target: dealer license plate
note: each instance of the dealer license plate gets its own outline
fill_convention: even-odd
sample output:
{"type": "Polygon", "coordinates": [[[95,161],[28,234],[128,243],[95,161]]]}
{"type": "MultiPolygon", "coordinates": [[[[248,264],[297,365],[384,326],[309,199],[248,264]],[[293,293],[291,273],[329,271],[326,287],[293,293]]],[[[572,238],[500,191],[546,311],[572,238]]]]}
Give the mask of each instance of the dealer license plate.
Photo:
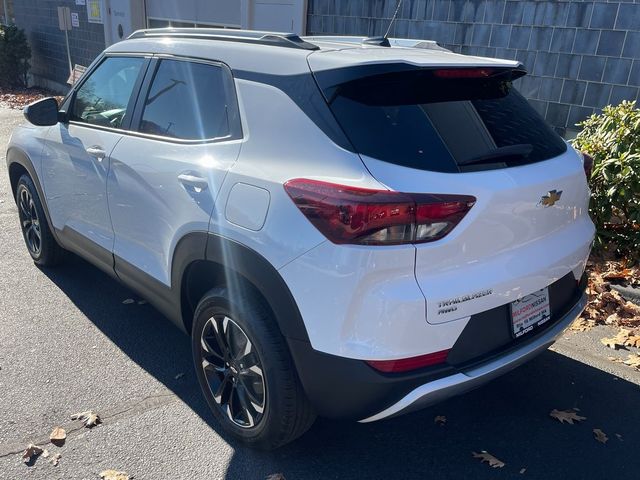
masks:
{"type": "Polygon", "coordinates": [[[518,338],[551,319],[551,314],[548,288],[544,288],[540,290],[524,297],[511,303],[511,308],[512,330],[514,337],[518,338]]]}

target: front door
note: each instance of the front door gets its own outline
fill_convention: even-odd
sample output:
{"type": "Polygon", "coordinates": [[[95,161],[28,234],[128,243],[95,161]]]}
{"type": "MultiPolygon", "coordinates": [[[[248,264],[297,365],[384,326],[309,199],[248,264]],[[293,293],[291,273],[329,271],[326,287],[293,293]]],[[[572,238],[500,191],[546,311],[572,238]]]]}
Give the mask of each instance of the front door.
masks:
{"type": "Polygon", "coordinates": [[[46,139],[42,164],[44,189],[53,225],[61,234],[61,238],[66,247],[76,251],[80,250],[99,264],[112,264],[113,232],[106,199],[106,184],[111,161],[110,156],[115,146],[123,137],[122,130],[128,121],[127,113],[132,92],[142,72],[146,59],[141,57],[118,57],[105,57],[102,62],[82,83],[74,94],[69,109],[69,122],[59,124],[52,128],[46,139]]]}

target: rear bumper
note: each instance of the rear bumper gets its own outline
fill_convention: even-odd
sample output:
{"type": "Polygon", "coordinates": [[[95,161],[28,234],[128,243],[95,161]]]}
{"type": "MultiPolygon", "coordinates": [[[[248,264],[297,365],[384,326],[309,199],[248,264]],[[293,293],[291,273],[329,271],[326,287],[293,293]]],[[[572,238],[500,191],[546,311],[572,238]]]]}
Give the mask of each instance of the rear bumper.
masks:
{"type": "Polygon", "coordinates": [[[551,325],[538,334],[478,363],[455,366],[448,364],[405,374],[386,374],[375,371],[362,361],[326,354],[313,349],[308,342],[289,339],[290,349],[306,394],[320,416],[357,420],[363,422],[371,422],[416,410],[477,387],[505,373],[527,361],[548,348],[581,313],[585,308],[587,301],[583,283],[566,312],[551,325]]]}
{"type": "Polygon", "coordinates": [[[485,363],[449,376],[424,384],[413,390],[397,402],[376,414],[360,420],[362,422],[372,422],[419,409],[473,389],[497,377],[506,373],[536,356],[551,346],[570,324],[582,313],[587,303],[587,295],[583,293],[579,300],[569,312],[553,326],[531,341],[508,353],[485,363]]]}

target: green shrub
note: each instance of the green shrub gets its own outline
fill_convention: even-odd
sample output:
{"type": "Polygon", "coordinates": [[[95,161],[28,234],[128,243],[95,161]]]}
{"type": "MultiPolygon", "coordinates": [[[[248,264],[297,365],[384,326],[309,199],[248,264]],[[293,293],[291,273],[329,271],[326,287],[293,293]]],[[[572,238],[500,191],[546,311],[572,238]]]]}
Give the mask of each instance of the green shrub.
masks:
{"type": "Polygon", "coordinates": [[[27,87],[27,76],[30,66],[29,61],[31,57],[31,51],[27,41],[26,36],[23,30],[18,28],[14,25],[0,26],[0,86],[7,87],[27,87]]]}
{"type": "Polygon", "coordinates": [[[572,143],[576,148],[594,157],[594,167],[589,181],[592,191],[590,212],[597,228],[596,248],[600,250],[610,250],[636,261],[640,259],[640,110],[635,107],[635,102],[623,101],[619,106],[606,106],[601,114],[593,115],[580,124],[582,130],[572,143]]]}

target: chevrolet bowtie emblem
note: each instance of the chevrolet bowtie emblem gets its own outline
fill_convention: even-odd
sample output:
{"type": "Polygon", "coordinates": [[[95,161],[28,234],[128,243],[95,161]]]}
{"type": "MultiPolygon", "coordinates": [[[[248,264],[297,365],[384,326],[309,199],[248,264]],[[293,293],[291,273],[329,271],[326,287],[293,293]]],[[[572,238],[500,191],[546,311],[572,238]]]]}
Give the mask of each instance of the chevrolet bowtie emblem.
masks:
{"type": "Polygon", "coordinates": [[[563,192],[562,191],[558,191],[554,189],[550,191],[545,195],[541,197],[539,204],[545,207],[550,207],[554,205],[558,201],[559,201],[563,192]]]}

